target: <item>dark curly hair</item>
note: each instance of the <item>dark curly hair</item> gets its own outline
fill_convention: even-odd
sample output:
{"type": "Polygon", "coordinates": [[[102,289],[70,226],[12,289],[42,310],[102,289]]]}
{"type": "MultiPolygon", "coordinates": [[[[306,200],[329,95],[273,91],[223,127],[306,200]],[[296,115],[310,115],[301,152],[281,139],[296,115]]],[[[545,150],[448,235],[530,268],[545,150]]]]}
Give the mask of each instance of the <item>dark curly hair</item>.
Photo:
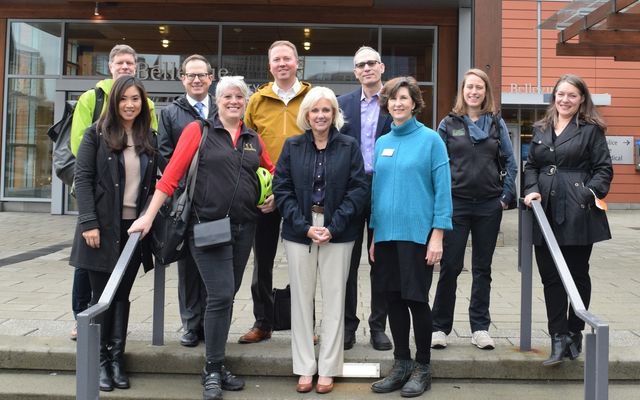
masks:
{"type": "Polygon", "coordinates": [[[408,76],[403,76],[392,79],[385,83],[380,93],[379,104],[382,110],[387,111],[388,107],[388,102],[390,98],[395,97],[400,88],[405,87],[408,89],[411,98],[415,104],[412,114],[414,116],[418,114],[423,109],[425,105],[419,86],[415,78],[408,76]]]}

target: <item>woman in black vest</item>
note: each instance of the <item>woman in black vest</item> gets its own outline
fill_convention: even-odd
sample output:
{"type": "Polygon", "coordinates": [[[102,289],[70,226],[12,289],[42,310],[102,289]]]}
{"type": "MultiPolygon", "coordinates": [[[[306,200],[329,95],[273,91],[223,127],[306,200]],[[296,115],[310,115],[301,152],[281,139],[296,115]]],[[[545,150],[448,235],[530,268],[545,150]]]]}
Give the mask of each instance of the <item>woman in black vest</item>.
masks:
{"type": "MultiPolygon", "coordinates": [[[[584,81],[576,75],[567,74],[560,78],[553,89],[551,101],[544,118],[535,124],[525,171],[524,203],[529,207],[534,199],[541,202],[559,246],[585,307],[589,307],[591,292],[591,283],[589,273],[589,261],[593,243],[612,238],[605,213],[606,205],[599,200],[607,195],[613,176],[613,169],[605,134],[606,126],[594,106],[588,89],[584,81]]],[[[548,321],[548,330],[551,337],[551,355],[542,365],[549,366],[561,363],[564,357],[577,358],[581,350],[584,321],[577,317],[568,302],[567,295],[552,257],[538,231],[534,236],[536,261],[543,284],[548,321]]]]}
{"type": "MultiPolygon", "coordinates": [[[[256,132],[246,127],[242,120],[250,90],[242,79],[237,77],[222,77],[216,87],[216,103],[218,111],[213,117],[205,122],[209,126],[207,135],[199,153],[198,169],[192,203],[192,215],[187,237],[190,252],[198,268],[207,292],[204,329],[206,361],[202,374],[204,400],[222,400],[224,390],[242,390],[245,381],[233,375],[224,365],[226,343],[231,321],[233,298],[240,286],[242,277],[252,246],[258,213],[259,183],[256,171],[261,165],[273,173],[275,169],[263,149],[262,141],[256,132]],[[228,214],[231,221],[232,244],[215,247],[196,247],[193,236],[193,224],[223,219],[228,214]]],[[[195,121],[185,127],[154,194],[146,214],[134,222],[128,232],[143,231],[143,236],[147,234],[159,209],[167,198],[173,194],[181,178],[185,176],[202,138],[201,122],[195,121]]]]}
{"type": "MultiPolygon", "coordinates": [[[[70,259],[70,265],[88,270],[92,291],[91,304],[96,304],[101,296],[128,238],[127,229],[139,215],[154,189],[158,158],[156,138],[151,128],[151,117],[145,90],[141,81],[131,76],[122,76],[114,82],[105,111],[96,124],[87,129],[79,147],[75,169],[75,185],[79,216],[70,259]]],[[[131,387],[124,369],[123,362],[129,314],[129,294],[142,261],[146,271],[153,267],[149,244],[144,240],[134,252],[111,305],[102,315],[100,341],[100,391],[111,391],[115,387],[125,389],[131,387]]]]}
{"type": "Polygon", "coordinates": [[[457,287],[457,279],[463,268],[466,245],[470,232],[472,236],[472,285],[469,309],[469,318],[472,335],[471,343],[481,349],[494,349],[495,343],[488,332],[491,320],[489,311],[491,282],[491,266],[503,211],[516,199],[515,182],[517,168],[506,124],[497,114],[491,85],[486,73],[478,69],[471,69],[465,73],[463,81],[459,89],[453,111],[439,124],[438,131],[447,146],[451,167],[453,211],[453,230],[445,231],[443,256],[440,265],[441,269],[433,307],[433,321],[432,348],[441,349],[447,347],[447,336],[452,329],[457,287]]]}

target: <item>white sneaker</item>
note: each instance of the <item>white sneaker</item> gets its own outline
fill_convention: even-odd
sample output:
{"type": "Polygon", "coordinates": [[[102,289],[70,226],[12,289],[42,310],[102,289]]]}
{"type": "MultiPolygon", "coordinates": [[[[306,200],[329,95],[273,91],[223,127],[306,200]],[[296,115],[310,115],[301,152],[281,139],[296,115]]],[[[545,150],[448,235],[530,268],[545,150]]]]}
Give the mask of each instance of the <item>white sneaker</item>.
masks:
{"type": "Polygon", "coordinates": [[[493,339],[489,335],[488,331],[483,330],[479,330],[472,333],[471,343],[481,349],[487,350],[491,350],[495,348],[495,343],[493,339]]]}
{"type": "Polygon", "coordinates": [[[447,335],[442,331],[434,331],[436,332],[432,332],[432,337],[431,348],[436,349],[443,349],[447,347],[447,335]]]}

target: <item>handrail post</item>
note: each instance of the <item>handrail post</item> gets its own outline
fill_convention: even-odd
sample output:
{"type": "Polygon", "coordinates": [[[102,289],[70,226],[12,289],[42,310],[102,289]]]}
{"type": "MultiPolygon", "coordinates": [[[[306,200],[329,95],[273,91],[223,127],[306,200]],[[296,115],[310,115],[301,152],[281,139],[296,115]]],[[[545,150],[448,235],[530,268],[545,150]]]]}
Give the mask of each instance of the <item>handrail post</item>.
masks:
{"type": "Polygon", "coordinates": [[[138,245],[141,234],[140,232],[134,232],[129,237],[117,261],[97,304],[91,306],[77,315],[78,333],[76,352],[76,400],[94,400],[99,399],[99,357],[100,335],[100,325],[92,321],[108,309],[114,297],[134,251],[138,245]]]}
{"type": "Polygon", "coordinates": [[[519,219],[518,242],[518,259],[519,263],[518,267],[521,273],[521,308],[520,331],[520,352],[531,351],[532,313],[532,274],[533,218],[532,211],[524,205],[522,197],[519,201],[519,219]]]}
{"type": "Polygon", "coordinates": [[[76,399],[81,400],[91,400],[99,398],[99,367],[98,352],[96,351],[99,347],[100,337],[100,326],[91,323],[91,318],[87,315],[81,313],[77,315],[78,331],[84,334],[79,334],[77,338],[76,351],[76,399]]]}
{"type": "Polygon", "coordinates": [[[596,362],[595,369],[595,391],[597,400],[608,400],[608,375],[609,353],[609,325],[601,325],[596,328],[596,333],[595,358],[596,362]]]}
{"type": "Polygon", "coordinates": [[[165,290],[165,285],[166,265],[159,262],[157,258],[155,259],[154,278],[154,288],[153,311],[153,322],[152,345],[156,346],[160,346],[164,345],[164,312],[165,290]]]}

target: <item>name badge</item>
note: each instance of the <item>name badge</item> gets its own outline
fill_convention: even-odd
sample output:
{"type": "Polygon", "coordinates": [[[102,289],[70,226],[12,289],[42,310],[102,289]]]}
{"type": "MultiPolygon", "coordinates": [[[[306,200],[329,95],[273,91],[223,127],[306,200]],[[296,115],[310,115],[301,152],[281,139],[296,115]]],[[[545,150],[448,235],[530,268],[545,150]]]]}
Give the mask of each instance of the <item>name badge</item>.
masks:
{"type": "Polygon", "coordinates": [[[387,148],[382,150],[381,156],[388,157],[389,157],[393,156],[394,152],[395,149],[391,148],[387,148]]]}
{"type": "Polygon", "coordinates": [[[464,136],[465,134],[465,130],[463,129],[454,129],[452,133],[452,136],[456,137],[457,136],[464,136]]]}

